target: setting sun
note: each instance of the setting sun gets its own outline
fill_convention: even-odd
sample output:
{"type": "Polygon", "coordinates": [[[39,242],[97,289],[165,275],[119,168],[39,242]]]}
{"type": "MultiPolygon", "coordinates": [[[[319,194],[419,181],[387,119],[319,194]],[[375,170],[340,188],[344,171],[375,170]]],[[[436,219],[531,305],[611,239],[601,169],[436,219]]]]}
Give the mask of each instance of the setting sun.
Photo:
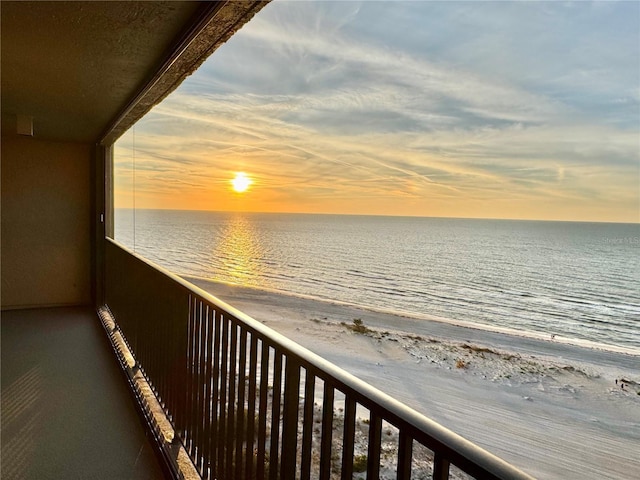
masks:
{"type": "Polygon", "coordinates": [[[234,190],[239,193],[245,192],[252,183],[251,179],[243,172],[238,172],[235,177],[231,182],[234,190]]]}

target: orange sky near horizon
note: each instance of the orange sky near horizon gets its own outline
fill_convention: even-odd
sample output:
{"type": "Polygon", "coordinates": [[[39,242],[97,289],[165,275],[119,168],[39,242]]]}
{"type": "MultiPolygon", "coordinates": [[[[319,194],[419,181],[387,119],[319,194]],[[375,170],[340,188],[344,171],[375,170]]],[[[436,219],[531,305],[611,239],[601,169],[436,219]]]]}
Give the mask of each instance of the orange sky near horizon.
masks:
{"type": "MultiPolygon", "coordinates": [[[[597,203],[586,211],[584,202],[579,199],[558,205],[554,199],[532,202],[526,197],[517,198],[506,194],[504,199],[474,199],[463,198],[451,199],[420,197],[408,199],[401,195],[394,196],[354,195],[347,189],[343,194],[335,193],[327,198],[320,199],[306,195],[303,188],[288,188],[284,186],[273,188],[247,172],[253,183],[246,192],[240,193],[233,190],[230,182],[236,172],[229,172],[229,177],[217,180],[211,180],[209,189],[188,190],[180,192],[150,192],[138,185],[136,192],[135,208],[142,209],[192,210],[213,211],[283,213],[340,214],[467,218],[488,218],[507,219],[635,223],[640,221],[637,210],[619,211],[617,215],[612,215],[612,205],[597,203]]],[[[120,190],[117,194],[115,208],[132,208],[134,204],[131,193],[120,190]]]]}

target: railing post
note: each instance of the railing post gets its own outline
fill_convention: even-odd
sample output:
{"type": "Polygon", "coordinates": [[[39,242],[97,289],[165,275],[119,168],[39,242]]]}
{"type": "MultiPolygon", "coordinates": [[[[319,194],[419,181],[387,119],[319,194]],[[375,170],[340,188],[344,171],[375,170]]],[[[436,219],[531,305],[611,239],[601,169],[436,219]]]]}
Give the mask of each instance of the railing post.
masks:
{"type": "Polygon", "coordinates": [[[240,406],[236,405],[237,397],[236,390],[239,380],[237,376],[238,350],[238,327],[234,319],[229,318],[231,339],[230,342],[229,365],[228,384],[227,409],[226,446],[225,470],[225,478],[233,478],[233,470],[234,452],[236,433],[236,416],[238,415],[240,406]]]}
{"type": "Polygon", "coordinates": [[[172,376],[174,384],[174,394],[176,401],[177,408],[174,416],[175,422],[175,432],[174,441],[185,440],[188,424],[187,419],[188,397],[187,399],[188,383],[186,372],[188,371],[188,343],[190,300],[191,296],[185,291],[181,291],[181,295],[176,305],[175,318],[172,323],[174,339],[173,344],[174,360],[172,376]]]}
{"type": "Polygon", "coordinates": [[[248,390],[247,413],[246,446],[246,459],[245,478],[253,478],[254,466],[254,441],[256,434],[256,407],[257,385],[257,364],[258,344],[256,335],[252,332],[251,337],[249,359],[249,381],[248,390]]]}
{"type": "Polygon", "coordinates": [[[220,361],[221,339],[221,324],[222,320],[220,312],[215,308],[212,315],[214,336],[213,338],[212,379],[212,404],[211,435],[210,442],[208,446],[209,451],[208,456],[210,460],[210,472],[211,478],[217,478],[218,472],[218,459],[217,454],[218,450],[219,430],[219,418],[221,410],[219,397],[220,361]]]}
{"type": "Polygon", "coordinates": [[[212,381],[213,383],[213,350],[214,342],[213,337],[215,334],[215,310],[207,305],[205,321],[206,320],[207,339],[205,355],[206,360],[205,367],[205,389],[204,396],[205,400],[204,425],[204,440],[202,444],[203,472],[203,479],[213,478],[211,474],[211,465],[212,461],[210,448],[212,433],[212,417],[214,413],[212,408],[213,390],[212,381]]]}
{"type": "Polygon", "coordinates": [[[245,455],[248,456],[250,451],[247,442],[248,439],[246,435],[245,429],[248,425],[248,420],[245,425],[247,411],[245,410],[246,384],[245,380],[247,357],[247,331],[241,328],[239,340],[238,368],[237,373],[238,378],[237,395],[236,394],[237,402],[235,436],[233,440],[235,443],[235,456],[234,465],[235,469],[233,478],[243,478],[242,469],[245,465],[245,455]]]}
{"type": "Polygon", "coordinates": [[[367,480],[374,480],[379,479],[382,430],[382,419],[378,414],[371,412],[370,417],[368,454],[367,463],[367,480]]]}
{"type": "Polygon", "coordinates": [[[435,452],[434,455],[433,476],[433,480],[447,480],[449,477],[449,471],[450,463],[448,459],[443,454],[439,452],[435,452]]]}
{"type": "Polygon", "coordinates": [[[228,359],[229,337],[229,321],[224,314],[220,314],[221,332],[221,363],[219,371],[219,382],[220,384],[219,393],[218,437],[216,442],[217,450],[215,458],[218,475],[224,479],[226,445],[228,441],[226,430],[228,399],[227,395],[228,359]]]}
{"type": "Polygon", "coordinates": [[[305,382],[305,392],[304,396],[303,421],[302,449],[301,458],[301,480],[310,480],[311,476],[312,452],[313,429],[314,429],[313,419],[314,407],[315,379],[315,375],[308,369],[306,369],[305,382]]]}
{"type": "Polygon", "coordinates": [[[334,388],[325,379],[324,383],[323,400],[322,425],[321,447],[320,460],[320,480],[329,480],[331,471],[331,456],[332,444],[333,424],[334,388]]]}
{"type": "Polygon", "coordinates": [[[398,464],[397,473],[397,480],[409,480],[411,477],[411,465],[412,459],[413,439],[403,430],[401,430],[399,436],[398,464]]]}
{"type": "Polygon", "coordinates": [[[269,374],[269,345],[262,339],[260,343],[261,353],[260,376],[259,403],[258,410],[259,414],[257,455],[256,460],[256,478],[266,478],[265,464],[266,460],[267,426],[267,420],[268,414],[267,410],[268,402],[269,374]]]}
{"type": "Polygon", "coordinates": [[[354,445],[355,441],[356,404],[354,400],[348,395],[345,399],[344,421],[343,438],[342,467],[341,478],[346,479],[351,479],[353,475],[354,445]]]}
{"type": "Polygon", "coordinates": [[[278,460],[279,452],[280,417],[282,388],[281,384],[282,380],[282,365],[283,355],[278,349],[274,349],[273,395],[272,402],[271,422],[269,464],[269,479],[274,480],[278,478],[279,464],[278,460]]]}
{"type": "Polygon", "coordinates": [[[291,357],[287,357],[285,371],[285,383],[283,417],[282,449],[280,478],[283,480],[295,478],[297,447],[297,430],[300,387],[300,367],[298,363],[293,361],[291,357]]]}
{"type": "Polygon", "coordinates": [[[205,374],[204,370],[205,366],[206,324],[205,317],[204,304],[198,300],[197,309],[197,322],[196,326],[197,330],[197,361],[196,366],[197,370],[196,383],[196,414],[194,426],[195,433],[194,437],[197,455],[195,464],[201,475],[203,471],[203,448],[204,440],[203,436],[204,424],[204,405],[205,401],[204,396],[205,374]]]}
{"type": "Polygon", "coordinates": [[[194,396],[194,349],[195,327],[195,314],[194,310],[195,300],[192,295],[189,295],[188,327],[187,338],[188,339],[186,356],[187,358],[187,369],[185,373],[186,381],[186,400],[187,408],[186,410],[187,416],[185,424],[186,426],[185,439],[185,447],[190,455],[192,452],[191,447],[193,443],[194,405],[195,407],[194,396]]]}

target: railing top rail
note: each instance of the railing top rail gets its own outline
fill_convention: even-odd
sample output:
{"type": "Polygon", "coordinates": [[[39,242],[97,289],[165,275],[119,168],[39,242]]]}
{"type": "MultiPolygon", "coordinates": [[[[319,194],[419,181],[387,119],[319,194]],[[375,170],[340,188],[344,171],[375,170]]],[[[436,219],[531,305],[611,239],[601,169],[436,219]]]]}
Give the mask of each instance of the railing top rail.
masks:
{"type": "Polygon", "coordinates": [[[296,359],[301,366],[311,369],[315,374],[345,394],[353,395],[356,400],[365,407],[376,412],[383,412],[386,421],[402,428],[408,427],[413,437],[435,451],[446,454],[454,465],[461,467],[473,475],[489,475],[497,478],[530,480],[534,478],[515,467],[402,403],[286,337],[175,274],[134,252],[111,238],[106,241],[169,278],[185,290],[217,308],[224,311],[269,344],[288,356],[296,359]]]}

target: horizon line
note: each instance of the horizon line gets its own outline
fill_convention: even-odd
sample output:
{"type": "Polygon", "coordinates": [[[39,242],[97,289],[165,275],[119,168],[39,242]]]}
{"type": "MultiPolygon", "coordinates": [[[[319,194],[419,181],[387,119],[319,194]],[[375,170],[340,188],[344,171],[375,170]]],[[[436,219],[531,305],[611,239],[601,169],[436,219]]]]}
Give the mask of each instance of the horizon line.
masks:
{"type": "Polygon", "coordinates": [[[231,210],[220,210],[165,208],[148,208],[116,207],[114,205],[114,210],[147,210],[162,211],[185,212],[198,212],[213,213],[236,214],[297,215],[339,216],[368,217],[401,218],[449,219],[454,220],[492,220],[515,221],[538,222],[573,223],[590,223],[607,224],[630,225],[640,225],[640,220],[628,222],[597,220],[578,220],[556,219],[532,218],[513,218],[491,217],[467,217],[415,215],[403,214],[394,215],[390,214],[375,214],[320,212],[294,212],[272,211],[253,211],[231,210]]]}

